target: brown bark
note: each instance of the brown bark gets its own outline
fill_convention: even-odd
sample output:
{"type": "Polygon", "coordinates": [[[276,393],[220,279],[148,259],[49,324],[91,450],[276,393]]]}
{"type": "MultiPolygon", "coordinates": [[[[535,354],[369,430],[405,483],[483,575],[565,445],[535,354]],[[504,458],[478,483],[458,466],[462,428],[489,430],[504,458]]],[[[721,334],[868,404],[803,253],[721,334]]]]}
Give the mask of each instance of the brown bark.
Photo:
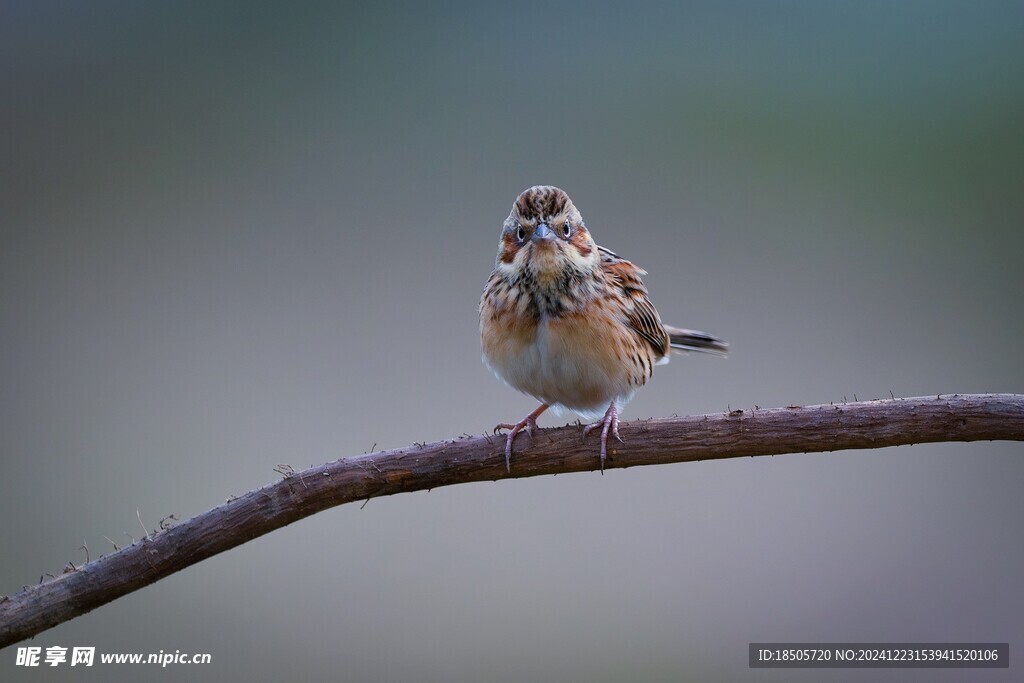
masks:
{"type": "MultiPolygon", "coordinates": [[[[0,596],[0,647],[12,644],[84,613],[207,558],[327,508],[355,501],[459,483],[595,470],[600,467],[596,435],[583,441],[579,427],[569,426],[517,437],[510,473],[505,470],[503,435],[470,437],[350,457],[294,473],[114,552],[11,596],[0,596]]],[[[697,416],[623,422],[619,428],[626,444],[610,443],[606,469],[746,456],[875,448],[919,443],[988,440],[1024,440],[1024,394],[986,394],[978,395],[947,395],[798,407],[746,410],[697,416]]]]}

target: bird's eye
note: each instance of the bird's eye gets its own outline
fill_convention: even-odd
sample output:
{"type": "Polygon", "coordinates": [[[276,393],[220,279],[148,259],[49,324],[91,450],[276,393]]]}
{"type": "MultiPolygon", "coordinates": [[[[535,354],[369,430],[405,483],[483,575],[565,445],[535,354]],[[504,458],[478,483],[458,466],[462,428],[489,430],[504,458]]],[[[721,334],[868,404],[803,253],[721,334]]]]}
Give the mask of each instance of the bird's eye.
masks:
{"type": "Polygon", "coordinates": [[[569,237],[571,233],[571,228],[570,224],[567,219],[563,224],[562,231],[565,238],[569,237]]]}
{"type": "Polygon", "coordinates": [[[524,229],[522,225],[518,225],[517,238],[520,242],[524,241],[526,234],[524,229]]]}

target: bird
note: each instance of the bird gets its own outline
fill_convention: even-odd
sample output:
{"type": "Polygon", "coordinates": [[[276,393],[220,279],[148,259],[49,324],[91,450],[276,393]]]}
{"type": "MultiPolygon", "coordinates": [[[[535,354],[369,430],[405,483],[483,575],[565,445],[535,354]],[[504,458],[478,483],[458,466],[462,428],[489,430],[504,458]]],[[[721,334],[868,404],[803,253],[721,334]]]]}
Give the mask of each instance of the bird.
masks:
{"type": "Polygon", "coordinates": [[[584,426],[583,439],[593,430],[601,428],[600,463],[604,472],[609,434],[622,443],[618,428],[620,411],[651,376],[655,365],[667,363],[672,350],[705,352],[725,357],[730,344],[708,333],[664,325],[641,278],[647,272],[608,249],[596,244],[575,205],[564,190],[548,185],[537,185],[520,192],[501,228],[495,265],[482,293],[479,306],[479,327],[484,364],[508,385],[540,402],[540,406],[516,423],[499,423],[493,431],[508,430],[504,450],[506,469],[511,472],[512,445],[517,435],[524,431],[532,437],[539,416],[551,407],[555,413],[567,409],[592,422],[584,426]]]}

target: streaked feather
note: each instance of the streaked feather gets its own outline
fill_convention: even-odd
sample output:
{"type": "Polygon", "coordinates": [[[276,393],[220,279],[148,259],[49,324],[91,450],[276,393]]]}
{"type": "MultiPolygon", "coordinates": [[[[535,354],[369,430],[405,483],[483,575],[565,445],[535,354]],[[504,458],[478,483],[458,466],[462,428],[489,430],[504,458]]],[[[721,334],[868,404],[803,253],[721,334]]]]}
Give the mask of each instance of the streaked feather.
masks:
{"type": "Polygon", "coordinates": [[[626,314],[628,325],[650,344],[655,353],[655,360],[659,360],[669,352],[670,339],[660,318],[648,295],[648,290],[640,278],[647,272],[605,248],[598,246],[601,257],[601,266],[610,277],[613,284],[621,289],[626,303],[626,314]]]}

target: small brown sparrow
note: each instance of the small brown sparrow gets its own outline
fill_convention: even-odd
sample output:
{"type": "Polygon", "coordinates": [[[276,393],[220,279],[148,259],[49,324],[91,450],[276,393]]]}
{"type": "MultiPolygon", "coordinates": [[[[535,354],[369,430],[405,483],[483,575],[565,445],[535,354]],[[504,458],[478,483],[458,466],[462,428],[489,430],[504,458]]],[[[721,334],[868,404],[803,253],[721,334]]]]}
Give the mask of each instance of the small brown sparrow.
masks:
{"type": "Polygon", "coordinates": [[[542,404],[517,424],[499,424],[494,430],[509,429],[505,446],[506,465],[509,469],[513,440],[522,430],[532,435],[537,417],[549,408],[570,409],[587,420],[598,419],[584,428],[584,435],[601,426],[601,467],[603,472],[609,433],[621,442],[618,432],[618,413],[652,374],[654,365],[668,363],[671,349],[727,354],[727,342],[702,332],[664,326],[640,277],[647,272],[594,242],[577,209],[564,191],[552,186],[533,186],[520,194],[502,228],[495,267],[482,294],[479,309],[483,362],[501,379],[514,388],[539,400],[542,404]]]}

